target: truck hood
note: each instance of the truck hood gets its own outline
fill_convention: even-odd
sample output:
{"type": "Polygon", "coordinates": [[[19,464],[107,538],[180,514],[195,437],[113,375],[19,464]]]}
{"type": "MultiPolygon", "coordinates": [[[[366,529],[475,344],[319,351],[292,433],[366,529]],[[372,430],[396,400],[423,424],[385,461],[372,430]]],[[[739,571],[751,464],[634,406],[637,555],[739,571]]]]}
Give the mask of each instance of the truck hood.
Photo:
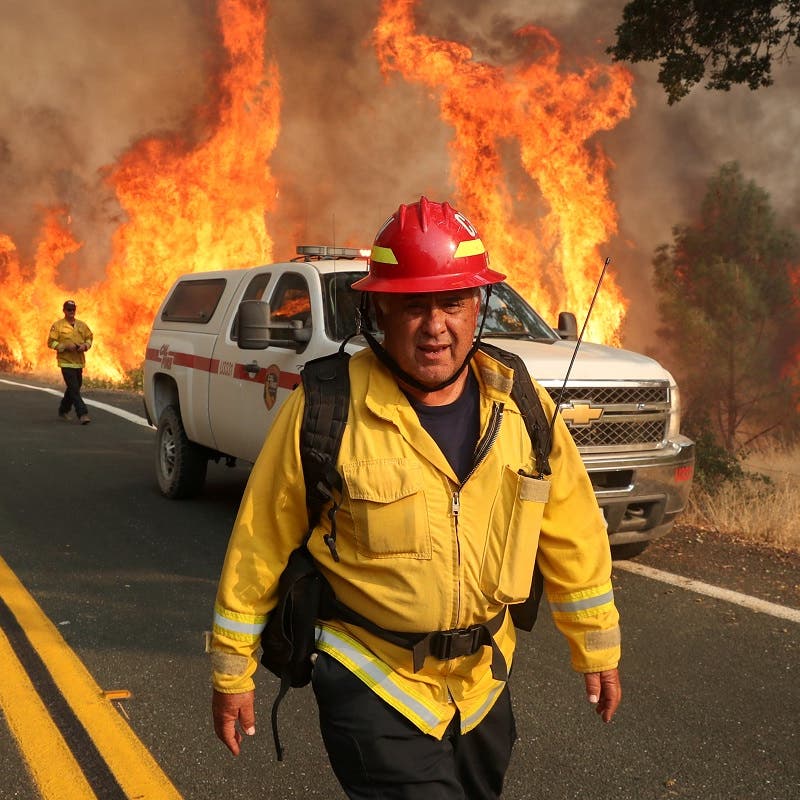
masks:
{"type": "MultiPolygon", "coordinates": [[[[648,380],[667,380],[673,384],[672,376],[654,359],[634,352],[599,344],[582,342],[570,374],[570,383],[585,381],[615,382],[630,380],[638,383],[648,380]]],[[[512,339],[493,339],[484,336],[486,341],[515,353],[523,359],[532,377],[543,385],[559,385],[563,382],[576,342],[561,340],[549,343],[512,339]]]]}

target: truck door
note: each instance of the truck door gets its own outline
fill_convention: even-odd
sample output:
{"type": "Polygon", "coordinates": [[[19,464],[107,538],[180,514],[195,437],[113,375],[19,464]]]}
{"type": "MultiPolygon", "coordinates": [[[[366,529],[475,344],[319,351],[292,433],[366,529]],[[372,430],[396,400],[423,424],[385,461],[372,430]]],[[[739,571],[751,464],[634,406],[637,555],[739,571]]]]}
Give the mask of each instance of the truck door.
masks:
{"type": "MultiPolygon", "coordinates": [[[[255,460],[274,417],[283,401],[300,381],[299,373],[304,360],[302,352],[298,352],[298,343],[289,330],[285,331],[286,339],[261,350],[242,350],[237,343],[237,321],[235,316],[220,337],[213,353],[218,369],[212,369],[209,398],[209,412],[217,446],[222,453],[249,461],[255,460]]],[[[271,318],[275,320],[300,320],[307,328],[312,324],[309,288],[305,277],[295,272],[268,271],[253,276],[240,299],[259,299],[270,304],[271,318]]]]}

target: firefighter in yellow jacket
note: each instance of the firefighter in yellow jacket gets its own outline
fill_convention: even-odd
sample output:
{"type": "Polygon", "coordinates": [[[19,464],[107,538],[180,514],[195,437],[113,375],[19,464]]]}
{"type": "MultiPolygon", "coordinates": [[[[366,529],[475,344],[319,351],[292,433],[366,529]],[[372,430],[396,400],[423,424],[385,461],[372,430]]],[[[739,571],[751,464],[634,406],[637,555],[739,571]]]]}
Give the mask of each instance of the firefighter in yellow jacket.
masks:
{"type": "Polygon", "coordinates": [[[85,353],[91,348],[93,341],[93,333],[86,323],[76,318],[77,307],[74,300],[66,300],[63,305],[64,317],[52,324],[48,337],[48,346],[57,352],[57,363],[61,370],[66,388],[59,406],[58,417],[67,422],[73,406],[80,424],[85,425],[91,421],[84,401],[81,396],[82,374],[85,363],[85,353]]]}
{"type": "MultiPolygon", "coordinates": [[[[312,678],[324,744],[339,782],[350,798],[499,798],[516,736],[507,679],[513,659],[516,633],[506,607],[528,598],[535,559],[539,563],[554,621],[569,643],[573,668],[584,675],[586,696],[607,723],[620,703],[618,614],[613,600],[609,540],[588,476],[565,424],[557,417],[548,476],[538,474],[534,451],[519,409],[510,395],[514,371],[473,347],[481,305],[481,289],[505,278],[490,268],[484,246],[470,221],[447,205],[424,199],[401,208],[380,228],[371,252],[369,273],[353,287],[369,293],[384,339],[350,359],[351,392],[348,422],[337,460],[344,487],[336,521],[335,555],[322,539],[331,526],[326,513],[307,546],[340,602],[385,631],[436,632],[431,641],[448,641],[454,647],[433,647],[419,656],[354,623],[335,619],[320,622],[312,678]]],[[[298,438],[304,399],[302,386],[286,401],[254,467],[232,533],[218,589],[211,646],[214,692],[212,707],[216,734],[237,756],[243,736],[255,733],[253,678],[260,635],[277,598],[277,582],[291,552],[302,542],[308,520],[298,438]]],[[[555,410],[545,391],[536,389],[549,417],[555,410]]]]}

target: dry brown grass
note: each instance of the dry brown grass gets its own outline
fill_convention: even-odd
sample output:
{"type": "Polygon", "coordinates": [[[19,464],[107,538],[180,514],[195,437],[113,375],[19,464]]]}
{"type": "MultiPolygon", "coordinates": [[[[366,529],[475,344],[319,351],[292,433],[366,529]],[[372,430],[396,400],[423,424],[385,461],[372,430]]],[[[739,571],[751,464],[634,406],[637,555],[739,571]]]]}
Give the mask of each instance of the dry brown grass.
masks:
{"type": "Polygon", "coordinates": [[[789,449],[775,445],[752,452],[742,464],[746,472],[767,477],[768,481],[750,476],[743,480],[725,483],[713,496],[694,485],[686,511],[680,522],[707,528],[787,550],[800,551],[800,447],[789,449]]]}

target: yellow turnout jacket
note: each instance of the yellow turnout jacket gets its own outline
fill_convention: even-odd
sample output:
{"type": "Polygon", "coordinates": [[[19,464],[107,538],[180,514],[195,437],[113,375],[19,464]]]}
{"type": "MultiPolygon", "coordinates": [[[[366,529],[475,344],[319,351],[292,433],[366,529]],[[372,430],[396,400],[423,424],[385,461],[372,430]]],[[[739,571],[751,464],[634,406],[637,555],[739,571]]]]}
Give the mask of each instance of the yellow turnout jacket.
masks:
{"type": "Polygon", "coordinates": [[[65,317],[53,323],[48,336],[48,347],[55,350],[57,354],[57,363],[59,367],[82,368],[85,364],[85,351],[69,351],[64,349],[67,344],[72,343],[79,345],[85,344],[91,347],[93,340],[93,334],[88,325],[80,320],[75,320],[74,326],[68,322],[65,317]]]}
{"type": "MultiPolygon", "coordinates": [[[[618,615],[612,596],[610,550],[604,520],[579,454],[563,421],[558,417],[550,459],[552,476],[536,478],[534,452],[519,409],[509,395],[514,372],[480,351],[470,365],[479,382],[481,438],[502,406],[498,434],[484,459],[462,485],[388,371],[368,349],[350,359],[351,398],[348,422],[336,465],[344,479],[344,496],[337,517],[337,563],[322,540],[330,525],[325,513],[308,546],[339,600],[383,628],[394,631],[425,632],[466,627],[492,619],[508,605],[526,600],[537,553],[553,618],[568,642],[574,670],[594,672],[617,667],[620,654],[618,615]]],[[[298,440],[305,394],[300,386],[283,406],[254,466],[233,529],[218,589],[211,646],[214,687],[221,692],[243,692],[252,689],[260,634],[277,598],[277,582],[290,554],[301,543],[308,523],[298,440]]],[[[458,708],[464,733],[477,725],[490,709],[505,684],[491,676],[491,648],[447,661],[429,657],[415,674],[410,652],[356,626],[334,621],[319,625],[318,647],[339,661],[423,731],[440,738],[458,708]]],[[[494,638],[510,668],[517,635],[508,614],[494,638]]],[[[554,406],[544,389],[535,386],[550,419],[554,406]]]]}

